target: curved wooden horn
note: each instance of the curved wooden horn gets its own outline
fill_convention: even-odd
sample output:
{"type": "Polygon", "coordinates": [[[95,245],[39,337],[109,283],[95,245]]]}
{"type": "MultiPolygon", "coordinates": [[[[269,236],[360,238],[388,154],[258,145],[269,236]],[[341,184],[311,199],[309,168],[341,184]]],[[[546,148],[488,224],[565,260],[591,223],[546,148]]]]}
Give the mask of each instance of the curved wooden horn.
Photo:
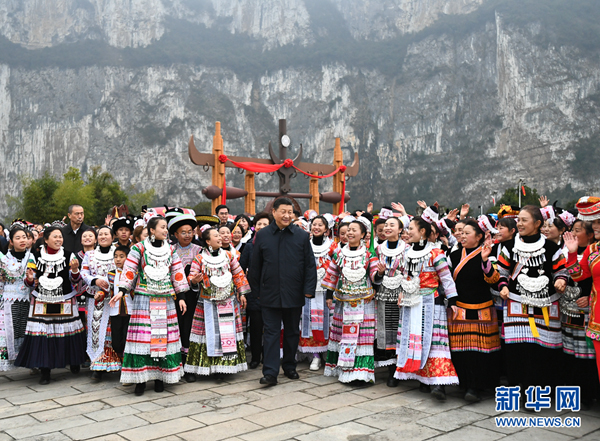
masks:
{"type": "Polygon", "coordinates": [[[301,161],[303,150],[302,144],[301,143],[299,151],[296,157],[296,158],[293,159],[294,164],[299,164],[301,161]]]}
{"type": "Polygon", "coordinates": [[[348,176],[353,177],[357,175],[359,170],[359,157],[358,152],[354,152],[354,158],[353,162],[349,167],[348,165],[345,174],[348,176]]]}
{"type": "Polygon", "coordinates": [[[214,155],[212,154],[200,153],[196,148],[193,135],[192,135],[188,144],[188,153],[191,161],[195,164],[201,166],[209,165],[210,166],[214,166],[214,155]]]}

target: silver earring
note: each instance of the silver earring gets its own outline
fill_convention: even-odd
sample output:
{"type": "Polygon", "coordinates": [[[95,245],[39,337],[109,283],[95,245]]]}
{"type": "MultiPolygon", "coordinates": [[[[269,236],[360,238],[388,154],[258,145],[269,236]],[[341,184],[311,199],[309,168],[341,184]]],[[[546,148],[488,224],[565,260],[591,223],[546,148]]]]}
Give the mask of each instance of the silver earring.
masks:
{"type": "Polygon", "coordinates": [[[208,248],[209,252],[212,253],[214,252],[214,248],[213,250],[212,246],[209,245],[208,248]]]}
{"type": "Polygon", "coordinates": [[[425,244],[425,239],[422,237],[419,242],[419,245],[422,246],[425,244]]]}
{"type": "Polygon", "coordinates": [[[152,243],[154,243],[156,239],[155,235],[153,234],[150,239],[152,243]]]}

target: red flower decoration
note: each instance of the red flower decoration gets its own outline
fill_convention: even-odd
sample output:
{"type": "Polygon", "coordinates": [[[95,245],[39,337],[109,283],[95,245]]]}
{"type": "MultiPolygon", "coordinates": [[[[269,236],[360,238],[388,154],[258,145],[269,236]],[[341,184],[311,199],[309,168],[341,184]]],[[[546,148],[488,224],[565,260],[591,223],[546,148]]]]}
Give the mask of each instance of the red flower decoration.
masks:
{"type": "Polygon", "coordinates": [[[341,165],[339,168],[340,172],[344,173],[347,169],[348,168],[344,165],[341,165]]]}
{"type": "Polygon", "coordinates": [[[286,159],[283,163],[283,164],[285,168],[289,168],[293,166],[293,160],[289,159],[286,159]]]}
{"type": "Polygon", "coordinates": [[[223,163],[227,162],[228,158],[226,155],[222,154],[218,156],[218,158],[221,163],[223,163]]]}
{"type": "Polygon", "coordinates": [[[184,277],[183,274],[179,273],[177,273],[175,277],[175,279],[177,282],[181,282],[182,281],[184,277]]]}
{"type": "Polygon", "coordinates": [[[133,280],[135,276],[133,272],[131,271],[127,271],[126,274],[126,278],[130,280],[133,280]]]}

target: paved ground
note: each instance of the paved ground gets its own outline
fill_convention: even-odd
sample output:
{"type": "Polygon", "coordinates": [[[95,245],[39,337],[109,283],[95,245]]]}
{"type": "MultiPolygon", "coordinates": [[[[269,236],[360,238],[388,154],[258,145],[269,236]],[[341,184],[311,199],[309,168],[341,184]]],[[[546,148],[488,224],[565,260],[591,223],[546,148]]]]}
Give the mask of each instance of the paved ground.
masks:
{"type": "MultiPolygon", "coordinates": [[[[53,382],[47,386],[38,385],[38,377],[31,377],[28,370],[21,369],[0,375],[0,441],[16,439],[47,440],[180,440],[234,440],[257,441],[294,439],[302,441],[321,440],[383,441],[404,439],[414,441],[429,439],[444,440],[541,440],[546,441],[575,439],[600,440],[600,404],[587,412],[571,413],[566,411],[563,416],[581,416],[582,427],[575,429],[504,429],[495,427],[495,402],[491,395],[478,404],[465,404],[457,387],[448,388],[448,400],[444,403],[435,402],[430,396],[419,392],[417,382],[406,383],[395,389],[386,387],[386,369],[377,372],[377,384],[369,387],[352,387],[323,376],[322,371],[311,373],[304,362],[299,366],[300,380],[292,381],[280,375],[280,385],[271,388],[259,385],[260,370],[248,371],[222,382],[206,379],[190,384],[181,383],[167,387],[164,393],[154,393],[151,383],[143,397],[135,397],[132,387],[123,387],[118,382],[118,375],[110,374],[102,384],[91,383],[87,369],[75,376],[64,370],[53,371],[53,382]]],[[[543,411],[541,416],[553,416],[555,412],[543,411]]],[[[508,415],[531,416],[528,412],[508,415]]]]}

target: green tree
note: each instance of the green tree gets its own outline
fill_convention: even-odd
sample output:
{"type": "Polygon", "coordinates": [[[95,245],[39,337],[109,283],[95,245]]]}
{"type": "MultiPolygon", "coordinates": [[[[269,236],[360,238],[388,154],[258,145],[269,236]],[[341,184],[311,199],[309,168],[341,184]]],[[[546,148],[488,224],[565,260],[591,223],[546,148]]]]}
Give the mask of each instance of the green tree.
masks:
{"type": "Polygon", "coordinates": [[[7,201],[11,209],[17,217],[23,218],[35,223],[50,222],[54,220],[54,208],[52,204],[52,197],[59,185],[58,179],[45,171],[41,178],[35,180],[31,178],[22,178],[22,185],[23,191],[21,197],[7,196],[7,201]]]}
{"type": "MultiPolygon", "coordinates": [[[[100,166],[96,166],[91,168],[90,172],[87,176],[87,184],[91,189],[95,201],[93,211],[95,213],[94,222],[95,225],[100,225],[104,223],[104,219],[114,205],[128,204],[130,197],[121,187],[114,177],[108,172],[102,170],[100,166]]],[[[86,211],[86,216],[91,220],[86,211]]]]}
{"type": "Polygon", "coordinates": [[[68,171],[64,174],[63,179],[53,193],[51,200],[51,204],[53,207],[53,219],[61,219],[67,215],[69,206],[73,204],[81,205],[84,209],[86,218],[86,223],[94,224],[96,199],[94,193],[94,188],[86,184],[83,179],[78,168],[70,167],[68,171]]]}
{"type": "Polygon", "coordinates": [[[524,186],[525,190],[525,195],[523,195],[521,189],[513,188],[506,189],[504,193],[501,198],[497,201],[496,205],[485,211],[487,212],[498,212],[502,204],[508,205],[519,206],[519,192],[521,192],[521,206],[530,205],[535,205],[539,206],[539,200],[540,196],[538,193],[538,191],[527,186],[524,186]]]}

